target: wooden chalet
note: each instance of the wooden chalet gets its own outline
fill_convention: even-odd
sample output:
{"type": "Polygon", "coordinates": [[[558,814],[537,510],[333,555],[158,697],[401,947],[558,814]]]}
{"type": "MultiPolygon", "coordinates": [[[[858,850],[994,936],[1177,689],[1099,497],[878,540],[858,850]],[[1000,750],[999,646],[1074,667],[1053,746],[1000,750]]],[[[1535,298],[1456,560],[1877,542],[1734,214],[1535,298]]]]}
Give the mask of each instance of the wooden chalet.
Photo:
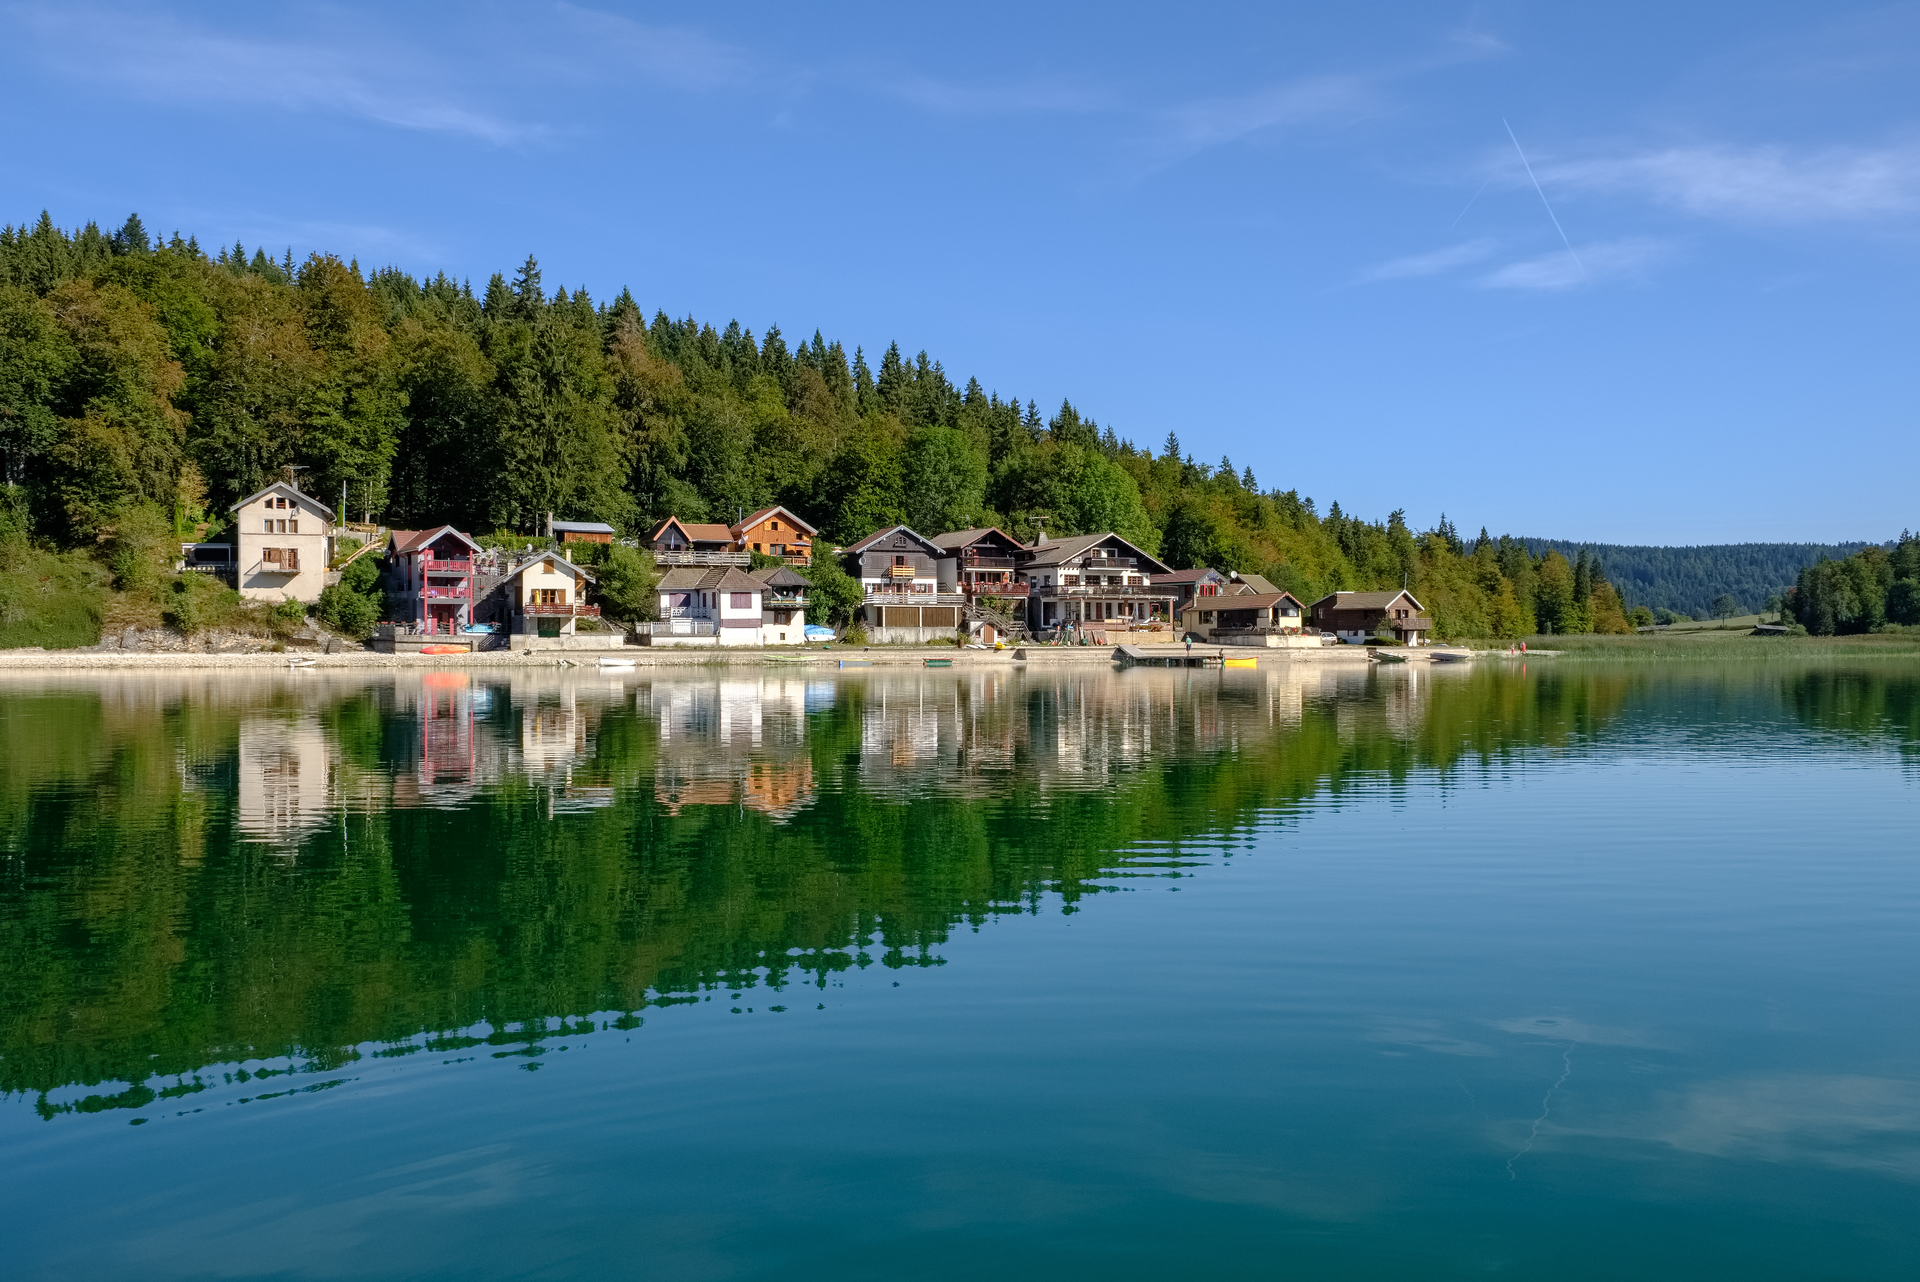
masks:
{"type": "Polygon", "coordinates": [[[1366,644],[1385,629],[1397,640],[1407,645],[1419,646],[1430,639],[1433,624],[1424,607],[1406,590],[1371,592],[1336,592],[1317,600],[1311,607],[1311,621],[1321,632],[1333,635],[1349,644],[1366,644]]]}
{"type": "Polygon", "coordinates": [[[1017,573],[1027,549],[1014,537],[997,528],[989,527],[940,534],[928,540],[944,553],[937,566],[940,590],[959,593],[969,599],[991,597],[1020,602],[1028,597],[1031,588],[1017,573]]]}
{"type": "Polygon", "coordinates": [[[1043,530],[1034,544],[1024,551],[1021,573],[1031,590],[1028,601],[1029,627],[1036,631],[1067,627],[1170,625],[1178,591],[1154,584],[1154,576],[1172,573],[1169,567],[1113,532],[1049,540],[1043,530]]]}

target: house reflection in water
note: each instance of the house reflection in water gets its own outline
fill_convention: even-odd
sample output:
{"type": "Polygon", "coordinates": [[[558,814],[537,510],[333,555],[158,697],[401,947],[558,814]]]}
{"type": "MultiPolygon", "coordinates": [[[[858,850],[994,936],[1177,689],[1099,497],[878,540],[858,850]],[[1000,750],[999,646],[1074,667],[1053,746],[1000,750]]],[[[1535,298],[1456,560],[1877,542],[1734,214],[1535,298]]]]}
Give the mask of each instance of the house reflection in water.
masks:
{"type": "Polygon", "coordinates": [[[331,793],[332,755],[325,732],[315,712],[276,712],[246,717],[239,723],[237,753],[237,826],[247,838],[272,844],[292,853],[302,836],[329,825],[334,809],[331,793]]]}
{"type": "Polygon", "coordinates": [[[642,711],[651,710],[658,723],[659,757],[654,789],[656,800],[672,815],[689,805],[734,806],[766,814],[778,821],[790,818],[815,795],[814,764],[806,752],[806,712],[832,706],[831,684],[785,676],[727,678],[714,683],[657,682],[641,691],[642,711]]]}

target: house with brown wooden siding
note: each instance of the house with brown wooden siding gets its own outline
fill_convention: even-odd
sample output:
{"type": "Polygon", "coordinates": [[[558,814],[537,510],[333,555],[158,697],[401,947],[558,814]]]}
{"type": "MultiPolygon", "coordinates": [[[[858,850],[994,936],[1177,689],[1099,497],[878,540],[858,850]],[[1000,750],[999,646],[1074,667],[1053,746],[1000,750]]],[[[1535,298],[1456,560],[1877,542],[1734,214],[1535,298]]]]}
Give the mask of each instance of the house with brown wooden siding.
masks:
{"type": "Polygon", "coordinates": [[[1405,589],[1394,591],[1360,592],[1336,592],[1317,600],[1311,607],[1312,623],[1322,632],[1336,636],[1344,643],[1365,644],[1381,633],[1384,626],[1396,640],[1408,645],[1421,645],[1430,640],[1433,624],[1424,607],[1405,589]]]}
{"type": "Polygon", "coordinates": [[[813,540],[818,531],[785,507],[774,506],[759,510],[728,528],[736,550],[779,557],[788,565],[805,566],[811,563],[813,540]]]}
{"type": "Polygon", "coordinates": [[[952,637],[964,622],[965,596],[957,591],[942,591],[939,566],[947,550],[902,524],[882,529],[843,549],[841,556],[847,573],[861,583],[863,595],[860,618],[875,641],[917,643],[952,637]]]}

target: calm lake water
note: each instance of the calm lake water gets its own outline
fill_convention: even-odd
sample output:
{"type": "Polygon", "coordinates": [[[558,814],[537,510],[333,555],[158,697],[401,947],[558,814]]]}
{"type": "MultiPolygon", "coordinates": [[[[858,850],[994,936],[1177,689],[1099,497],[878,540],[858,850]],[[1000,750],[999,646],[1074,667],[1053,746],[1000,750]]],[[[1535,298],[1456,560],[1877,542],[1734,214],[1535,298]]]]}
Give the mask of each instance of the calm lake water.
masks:
{"type": "Polygon", "coordinates": [[[1533,665],[1433,671],[791,673],[741,668],[699,675],[202,673],[0,680],[0,1189],[10,1278],[1197,1278],[1912,1279],[1920,1264],[1920,667],[1533,665]]]}

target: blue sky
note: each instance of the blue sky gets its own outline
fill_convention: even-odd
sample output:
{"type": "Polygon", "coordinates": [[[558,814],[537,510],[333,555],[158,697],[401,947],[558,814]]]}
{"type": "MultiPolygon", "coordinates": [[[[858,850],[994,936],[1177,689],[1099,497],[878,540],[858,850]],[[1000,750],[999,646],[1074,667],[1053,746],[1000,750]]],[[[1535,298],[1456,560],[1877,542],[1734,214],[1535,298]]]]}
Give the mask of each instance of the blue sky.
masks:
{"type": "Polygon", "coordinates": [[[632,288],[644,308],[884,349],[889,339],[1050,411],[1064,397],[1123,435],[1157,446],[1173,430],[1188,451],[1372,517],[1403,506],[1413,521],[1617,543],[1884,538],[1920,521],[1914,486],[1920,407],[1920,5],[1744,3],[954,6],[735,4],[718,11],[640,4],[331,6],[22,4],[0,8],[0,98],[10,124],[0,158],[0,221],[117,222],[136,208],[152,229],[473,278],[540,256],[548,287],[632,288]]]}

